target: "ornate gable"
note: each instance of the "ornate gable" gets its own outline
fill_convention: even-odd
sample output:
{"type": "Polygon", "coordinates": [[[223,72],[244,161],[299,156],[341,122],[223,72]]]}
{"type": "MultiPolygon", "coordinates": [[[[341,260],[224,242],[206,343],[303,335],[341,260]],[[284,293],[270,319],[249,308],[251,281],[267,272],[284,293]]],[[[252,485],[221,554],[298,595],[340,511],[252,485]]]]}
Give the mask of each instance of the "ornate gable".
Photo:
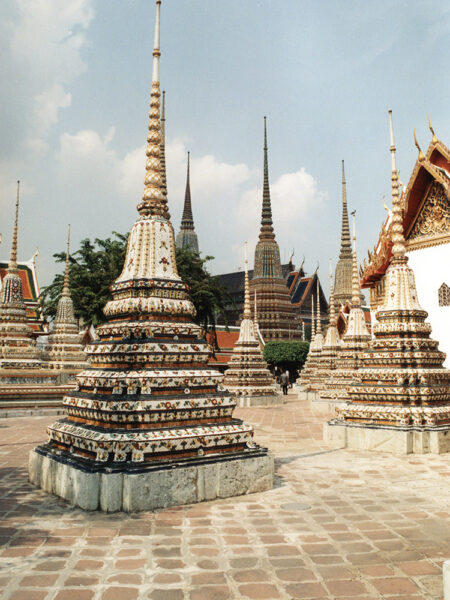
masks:
{"type": "Polygon", "coordinates": [[[415,221],[407,237],[407,249],[412,250],[441,244],[450,242],[450,200],[443,186],[439,182],[435,181],[429,187],[425,200],[415,221]]]}

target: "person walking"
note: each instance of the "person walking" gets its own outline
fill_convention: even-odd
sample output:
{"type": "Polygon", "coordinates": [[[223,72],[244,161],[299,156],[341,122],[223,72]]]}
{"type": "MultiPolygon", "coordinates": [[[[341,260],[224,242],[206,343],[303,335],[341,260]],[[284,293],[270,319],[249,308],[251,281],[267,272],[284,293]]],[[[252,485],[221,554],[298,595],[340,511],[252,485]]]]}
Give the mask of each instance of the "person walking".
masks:
{"type": "Polygon", "coordinates": [[[280,379],[281,379],[281,385],[283,392],[284,395],[287,395],[288,393],[289,377],[287,373],[288,372],[283,372],[280,379]]]}

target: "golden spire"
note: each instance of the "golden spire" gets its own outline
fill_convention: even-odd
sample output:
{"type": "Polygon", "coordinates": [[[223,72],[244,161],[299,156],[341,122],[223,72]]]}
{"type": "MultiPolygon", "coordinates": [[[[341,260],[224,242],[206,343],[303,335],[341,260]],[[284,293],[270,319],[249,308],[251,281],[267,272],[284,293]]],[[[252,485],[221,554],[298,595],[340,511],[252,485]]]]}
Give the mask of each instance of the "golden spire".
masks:
{"type": "Polygon", "coordinates": [[[334,302],[334,294],[333,277],[333,273],[332,260],[330,257],[330,306],[329,323],[331,327],[335,327],[337,324],[334,302]]]}
{"type": "Polygon", "coordinates": [[[356,211],[352,211],[353,225],[353,251],[352,274],[352,306],[361,306],[360,290],[358,274],[357,260],[356,241],[356,211]]]}
{"type": "Polygon", "coordinates": [[[161,140],[160,105],[159,61],[161,53],[160,50],[160,10],[161,0],[156,0],[156,14],[154,40],[152,86],[150,102],[150,107],[146,154],[147,156],[146,166],[145,187],[142,198],[142,202],[137,207],[141,216],[156,215],[162,215],[168,218],[167,199],[164,195],[161,173],[160,148],[161,140]]]}
{"type": "Polygon", "coordinates": [[[69,261],[70,239],[70,223],[68,226],[67,245],[65,263],[65,267],[64,280],[62,292],[61,296],[70,296],[69,275],[69,261]]]}
{"type": "Polygon", "coordinates": [[[414,139],[415,145],[419,152],[419,156],[418,158],[420,162],[423,162],[425,159],[426,158],[419,145],[416,135],[415,128],[414,129],[414,139]]]}
{"type": "Polygon", "coordinates": [[[320,293],[319,284],[319,280],[317,277],[317,308],[316,306],[317,312],[317,334],[320,335],[321,333],[321,327],[320,308],[320,293]]]}
{"type": "Polygon", "coordinates": [[[165,198],[167,198],[167,182],[166,171],[165,148],[165,92],[163,89],[162,96],[162,102],[161,125],[161,132],[160,155],[160,170],[162,182],[162,190],[165,198]]]}
{"type": "Polygon", "coordinates": [[[391,167],[392,171],[391,179],[392,193],[392,232],[391,237],[393,244],[393,262],[406,262],[407,260],[405,256],[406,251],[404,234],[403,229],[403,224],[402,211],[400,203],[399,190],[398,175],[396,163],[396,154],[392,118],[392,111],[389,109],[390,139],[391,167]]]}
{"type": "Polygon", "coordinates": [[[311,300],[312,304],[311,313],[311,342],[312,342],[315,336],[315,321],[314,302],[314,297],[312,293],[311,296],[311,300]]]}
{"type": "Polygon", "coordinates": [[[432,143],[435,144],[436,144],[438,140],[436,136],[433,128],[431,123],[430,114],[428,116],[428,122],[429,128],[432,134],[432,143]]]}
{"type": "Polygon", "coordinates": [[[10,259],[8,266],[9,271],[17,271],[17,253],[18,231],[18,219],[19,209],[20,187],[20,181],[17,181],[17,191],[15,209],[15,219],[14,223],[12,241],[10,259]]]}
{"type": "Polygon", "coordinates": [[[251,320],[251,315],[250,296],[249,287],[248,264],[247,241],[244,245],[245,265],[245,280],[244,303],[244,311],[243,318],[251,320]]]}

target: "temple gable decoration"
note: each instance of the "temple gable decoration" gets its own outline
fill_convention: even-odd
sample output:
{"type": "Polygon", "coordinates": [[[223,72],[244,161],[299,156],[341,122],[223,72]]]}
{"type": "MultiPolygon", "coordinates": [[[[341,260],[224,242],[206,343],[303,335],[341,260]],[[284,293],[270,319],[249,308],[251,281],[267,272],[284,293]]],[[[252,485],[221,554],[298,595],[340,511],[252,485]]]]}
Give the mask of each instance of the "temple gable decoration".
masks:
{"type": "Polygon", "coordinates": [[[439,182],[434,181],[429,188],[426,198],[414,224],[411,229],[407,239],[407,245],[410,250],[427,245],[435,245],[447,241],[450,237],[450,200],[443,186],[439,182]]]}

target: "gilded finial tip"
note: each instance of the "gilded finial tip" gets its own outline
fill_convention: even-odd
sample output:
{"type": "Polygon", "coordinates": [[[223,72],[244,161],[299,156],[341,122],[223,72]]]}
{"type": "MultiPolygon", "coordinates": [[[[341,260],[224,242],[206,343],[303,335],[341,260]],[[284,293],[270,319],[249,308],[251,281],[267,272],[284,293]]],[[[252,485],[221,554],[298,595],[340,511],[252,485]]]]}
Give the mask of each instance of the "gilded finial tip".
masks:
{"type": "Polygon", "coordinates": [[[429,128],[432,134],[432,143],[434,144],[438,141],[431,123],[430,114],[428,114],[428,122],[429,128]]]}
{"type": "Polygon", "coordinates": [[[415,128],[414,127],[413,133],[414,137],[414,141],[415,145],[419,152],[419,157],[418,157],[421,162],[425,160],[425,156],[422,151],[419,144],[417,139],[416,132],[415,128]]]}

